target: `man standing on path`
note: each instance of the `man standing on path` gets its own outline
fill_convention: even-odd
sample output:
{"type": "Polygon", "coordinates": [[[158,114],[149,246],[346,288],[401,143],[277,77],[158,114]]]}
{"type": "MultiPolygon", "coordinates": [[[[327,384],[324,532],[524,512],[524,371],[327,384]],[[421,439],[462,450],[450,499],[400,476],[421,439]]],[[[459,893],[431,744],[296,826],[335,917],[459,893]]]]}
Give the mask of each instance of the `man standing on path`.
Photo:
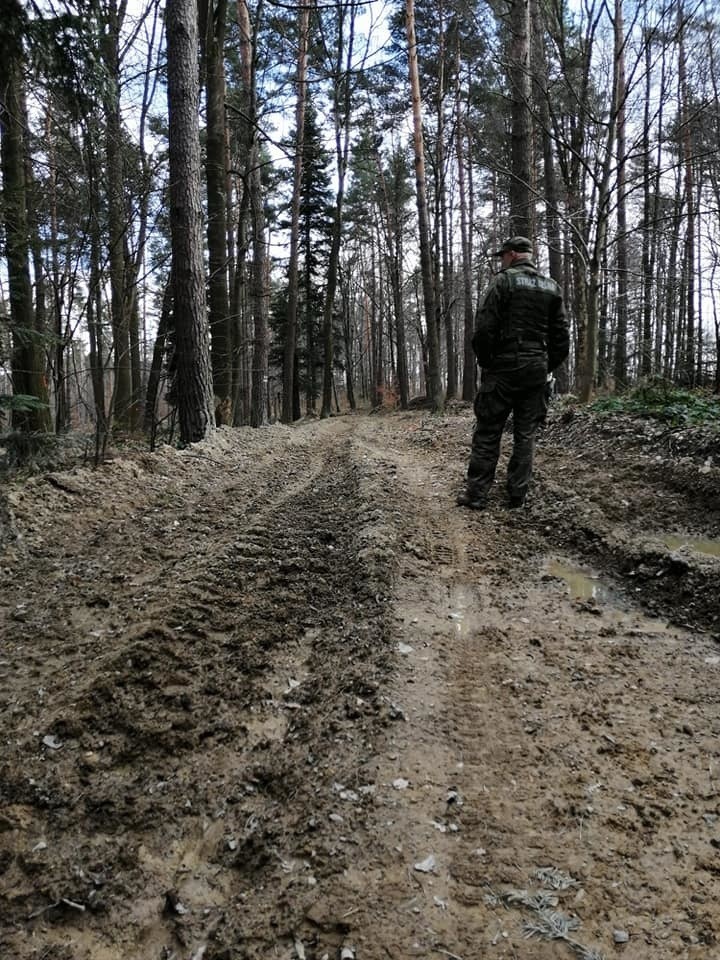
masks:
{"type": "Polygon", "coordinates": [[[531,477],[536,431],[547,410],[546,386],[547,374],[561,364],[569,353],[569,335],[560,288],[556,282],[540,274],[532,259],[532,242],[524,237],[512,237],[493,255],[502,259],[501,270],[491,283],[478,311],[472,345],[482,372],[481,385],[474,404],[477,421],[473,436],[466,488],[457,498],[458,505],[478,510],[484,509],[495,475],[503,430],[509,415],[513,413],[514,438],[512,455],[508,464],[507,487],[510,507],[520,507],[524,503],[531,477]]]}

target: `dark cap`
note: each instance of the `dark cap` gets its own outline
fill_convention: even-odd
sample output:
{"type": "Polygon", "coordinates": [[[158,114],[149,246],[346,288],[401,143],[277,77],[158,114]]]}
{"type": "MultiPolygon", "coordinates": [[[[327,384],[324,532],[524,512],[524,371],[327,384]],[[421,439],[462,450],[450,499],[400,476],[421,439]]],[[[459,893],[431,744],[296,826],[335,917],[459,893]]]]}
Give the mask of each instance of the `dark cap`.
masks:
{"type": "Polygon", "coordinates": [[[492,254],[495,257],[500,257],[507,252],[514,252],[526,254],[533,252],[532,242],[528,238],[520,236],[515,236],[503,242],[502,246],[492,254]]]}

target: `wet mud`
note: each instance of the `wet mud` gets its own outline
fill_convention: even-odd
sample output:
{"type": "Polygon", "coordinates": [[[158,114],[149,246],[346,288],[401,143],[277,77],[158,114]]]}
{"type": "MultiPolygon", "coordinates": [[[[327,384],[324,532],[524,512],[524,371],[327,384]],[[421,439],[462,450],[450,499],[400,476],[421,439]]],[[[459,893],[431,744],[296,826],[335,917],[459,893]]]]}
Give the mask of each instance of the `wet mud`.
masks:
{"type": "Polygon", "coordinates": [[[472,424],[470,408],[459,405],[442,418],[416,413],[335,418],[255,431],[224,429],[196,448],[121,456],[96,471],[81,466],[7,484],[3,505],[0,617],[0,955],[19,960],[228,960],[275,957],[451,957],[712,958],[720,948],[717,902],[720,837],[720,622],[719,618],[720,446],[707,432],[667,432],[639,422],[556,412],[539,442],[535,484],[525,509],[508,511],[501,496],[507,441],[489,510],[476,514],[453,506],[463,476],[472,424]]]}

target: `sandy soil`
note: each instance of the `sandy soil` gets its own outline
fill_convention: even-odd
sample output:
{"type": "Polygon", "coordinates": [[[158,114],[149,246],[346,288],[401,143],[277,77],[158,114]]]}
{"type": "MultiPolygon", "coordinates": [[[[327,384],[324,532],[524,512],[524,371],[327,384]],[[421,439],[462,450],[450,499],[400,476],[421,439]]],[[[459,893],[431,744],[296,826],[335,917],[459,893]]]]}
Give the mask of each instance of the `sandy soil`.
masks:
{"type": "Polygon", "coordinates": [[[521,512],[505,509],[501,482],[486,513],[456,509],[472,424],[471,412],[460,404],[442,419],[416,413],[341,418],[258,430],[225,430],[190,450],[120,456],[96,471],[78,467],[9,484],[0,513],[0,733],[0,956],[6,960],[161,960],[485,958],[671,960],[720,957],[720,448],[719,437],[628,420],[599,421],[579,413],[554,416],[541,440],[532,499],[521,512]]]}

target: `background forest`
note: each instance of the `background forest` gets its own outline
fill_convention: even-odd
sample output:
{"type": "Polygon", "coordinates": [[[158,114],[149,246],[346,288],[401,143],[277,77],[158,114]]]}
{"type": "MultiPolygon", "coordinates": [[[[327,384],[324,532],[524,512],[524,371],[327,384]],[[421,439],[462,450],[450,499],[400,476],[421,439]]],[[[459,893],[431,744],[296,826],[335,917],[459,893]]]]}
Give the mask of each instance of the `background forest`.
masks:
{"type": "Polygon", "coordinates": [[[112,433],[176,434],[183,443],[200,439],[217,423],[256,425],[382,402],[404,406],[420,394],[438,411],[449,398],[473,398],[477,374],[470,341],[477,302],[494,266],[488,254],[508,234],[534,237],[540,265],[562,285],[572,326],[572,353],[558,385],[584,400],[656,378],[686,388],[720,389],[720,12],[709,0],[487,0],[408,0],[404,3],[247,0],[0,0],[0,111],[2,158],[0,297],[0,414],[17,435],[94,431],[100,449],[112,433]]]}

